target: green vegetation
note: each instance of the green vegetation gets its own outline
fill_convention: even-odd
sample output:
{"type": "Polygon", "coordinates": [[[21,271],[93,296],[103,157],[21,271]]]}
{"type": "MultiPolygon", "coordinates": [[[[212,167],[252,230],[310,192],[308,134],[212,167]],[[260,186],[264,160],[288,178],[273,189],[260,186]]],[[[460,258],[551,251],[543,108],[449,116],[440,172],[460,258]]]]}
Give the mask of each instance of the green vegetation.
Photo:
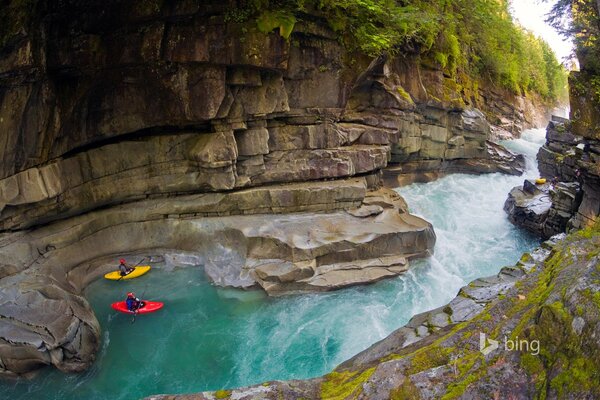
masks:
{"type": "Polygon", "coordinates": [[[321,385],[321,398],[331,400],[340,400],[350,398],[356,398],[362,391],[362,386],[374,372],[375,368],[370,368],[360,372],[349,371],[335,372],[335,371],[325,376],[325,380],[321,385]]]}
{"type": "Polygon", "coordinates": [[[448,364],[450,361],[450,356],[451,350],[440,346],[433,345],[426,348],[422,351],[416,353],[411,362],[411,368],[406,372],[410,375],[422,371],[448,364]]]}
{"type": "MultiPolygon", "coordinates": [[[[523,353],[520,360],[520,364],[536,384],[537,398],[544,398],[549,390],[555,391],[559,398],[564,398],[567,394],[584,393],[596,393],[600,391],[597,368],[599,355],[597,350],[584,345],[581,335],[573,330],[573,319],[588,312],[588,319],[600,310],[600,302],[595,302],[593,293],[588,289],[580,292],[583,296],[582,301],[572,313],[565,304],[566,286],[562,290],[562,299],[551,302],[547,301],[555,290],[559,276],[563,270],[573,264],[578,257],[572,253],[572,249],[595,251],[594,240],[600,236],[600,223],[570,235],[566,242],[554,249],[553,254],[545,263],[545,267],[539,276],[537,283],[527,296],[527,300],[518,304],[512,312],[524,312],[520,322],[511,334],[513,339],[517,336],[535,338],[543,344],[538,355],[523,353]]],[[[571,278],[577,280],[576,275],[571,278]]]]}
{"type": "Polygon", "coordinates": [[[600,104],[600,2],[593,0],[553,0],[549,2],[554,3],[552,11],[548,20],[555,28],[564,35],[573,39],[576,49],[576,53],[579,60],[581,71],[587,75],[587,81],[596,102],[600,104]]]}
{"type": "Polygon", "coordinates": [[[287,39],[291,33],[297,20],[310,19],[309,14],[324,17],[350,52],[361,53],[371,57],[386,53],[393,55],[409,55],[419,57],[424,65],[442,69],[446,75],[469,89],[478,80],[486,80],[520,94],[534,92],[549,100],[566,99],[567,74],[546,42],[514,24],[508,10],[508,0],[323,0],[247,0],[242,10],[235,13],[250,21],[255,20],[262,32],[269,32],[278,28],[281,35],[287,39]]]}
{"type": "Polygon", "coordinates": [[[224,399],[229,398],[230,394],[231,396],[231,391],[229,390],[219,390],[213,393],[216,399],[224,399]]]}
{"type": "Polygon", "coordinates": [[[279,29],[279,34],[287,40],[292,33],[296,20],[293,14],[285,11],[265,11],[257,18],[257,25],[260,31],[264,33],[268,33],[277,28],[279,29]]]}
{"type": "Polygon", "coordinates": [[[419,389],[413,384],[409,378],[405,378],[405,379],[401,385],[390,392],[390,400],[420,400],[421,398],[419,389]]]}

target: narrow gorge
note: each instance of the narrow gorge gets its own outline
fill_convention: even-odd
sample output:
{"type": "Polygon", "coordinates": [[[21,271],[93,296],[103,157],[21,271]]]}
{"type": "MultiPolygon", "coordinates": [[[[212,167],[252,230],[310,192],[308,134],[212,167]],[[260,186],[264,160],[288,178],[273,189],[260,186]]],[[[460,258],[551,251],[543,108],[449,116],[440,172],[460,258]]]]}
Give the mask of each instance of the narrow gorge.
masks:
{"type": "MultiPolygon", "coordinates": [[[[476,75],[452,44],[469,36],[457,27],[416,22],[414,35],[389,48],[371,32],[367,43],[360,34],[365,14],[375,30],[380,5],[321,3],[220,1],[33,1],[10,1],[0,12],[9,23],[0,29],[0,344],[0,396],[15,398],[123,398],[208,391],[191,398],[438,398],[444,393],[488,395],[478,384],[493,371],[484,355],[452,348],[460,340],[472,351],[479,338],[474,332],[486,325],[539,334],[568,320],[585,340],[586,357],[562,349],[573,338],[569,332],[556,347],[596,378],[597,306],[575,311],[578,303],[594,302],[597,230],[590,228],[600,213],[598,124],[593,87],[586,89],[585,57],[580,72],[570,74],[571,120],[550,116],[560,104],[557,84],[502,72],[476,75]],[[108,305],[132,291],[166,302],[160,314],[129,319],[113,313],[108,305]],[[115,268],[123,256],[133,265],[143,260],[154,268],[147,277],[111,283],[99,278],[115,268]],[[554,318],[530,293],[551,298],[564,286],[562,304],[551,303],[554,318]],[[536,279],[561,279],[543,294],[533,283],[536,279]],[[568,274],[579,276],[578,286],[568,287],[568,274]],[[472,389],[455,389],[451,376],[472,389]],[[131,369],[143,378],[125,379],[131,369]],[[579,230],[566,239],[554,235],[579,230]],[[528,317],[537,325],[524,329],[528,317]]],[[[393,3],[392,12],[407,12],[407,21],[429,21],[430,6],[415,2],[414,7],[393,3]]],[[[539,388],[540,361],[527,360],[527,389],[513,392],[527,398],[539,388]]],[[[535,44],[549,77],[556,60],[547,56],[545,44],[535,44]]],[[[499,12],[489,19],[513,28],[510,18],[499,12]]],[[[567,362],[545,374],[570,372],[567,362]]],[[[561,397],[565,386],[555,386],[547,392],[561,397]]],[[[582,392],[593,396],[599,388],[588,384],[582,392]]],[[[524,43],[537,43],[523,32],[524,43]]]]}

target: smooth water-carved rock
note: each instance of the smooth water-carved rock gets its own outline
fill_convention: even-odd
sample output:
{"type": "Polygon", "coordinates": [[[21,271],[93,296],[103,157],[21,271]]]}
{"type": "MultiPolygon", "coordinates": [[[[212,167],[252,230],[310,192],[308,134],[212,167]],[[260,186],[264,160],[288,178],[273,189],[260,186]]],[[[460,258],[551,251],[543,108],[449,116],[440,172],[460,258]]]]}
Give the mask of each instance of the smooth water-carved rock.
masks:
{"type": "Polygon", "coordinates": [[[92,363],[99,341],[99,330],[94,315],[80,294],[87,284],[115,267],[117,257],[152,253],[155,257],[161,251],[181,251],[193,254],[215,285],[241,287],[260,286],[271,295],[336,289],[351,285],[364,284],[400,274],[408,269],[408,259],[427,256],[433,247],[436,237],[430,223],[406,213],[405,204],[395,192],[385,189],[366,195],[366,178],[355,178],[345,182],[311,183],[249,189],[238,192],[150,199],[99,210],[44,226],[34,230],[1,234],[0,239],[1,292],[0,313],[0,338],[5,342],[0,352],[6,374],[22,374],[43,365],[54,365],[66,371],[84,370],[92,363]],[[363,206],[382,211],[356,217],[344,210],[360,207],[365,196],[371,203],[363,206]],[[223,216],[208,217],[207,213],[217,214],[219,209],[223,216]]]}
{"type": "MultiPolygon", "coordinates": [[[[432,246],[436,238],[430,225],[421,219],[399,211],[395,206],[372,215],[355,217],[347,213],[328,214],[325,219],[302,215],[285,217],[286,225],[282,224],[277,220],[263,219],[263,223],[260,227],[260,242],[253,245],[252,254],[268,259],[264,262],[257,260],[252,265],[259,265],[256,278],[261,287],[273,295],[314,291],[331,290],[353,285],[369,283],[405,272],[408,267],[408,258],[425,255],[432,246]],[[272,240],[275,246],[269,245],[272,240]]],[[[248,230],[244,233],[251,236],[255,234],[253,230],[248,230]]]]}
{"type": "Polygon", "coordinates": [[[95,316],[86,300],[73,292],[71,287],[63,287],[66,283],[57,281],[43,274],[30,271],[26,273],[15,274],[2,280],[0,307],[1,312],[0,327],[0,375],[24,374],[45,365],[52,365],[66,372],[79,372],[87,369],[93,361],[100,342],[100,328],[95,316]]]}

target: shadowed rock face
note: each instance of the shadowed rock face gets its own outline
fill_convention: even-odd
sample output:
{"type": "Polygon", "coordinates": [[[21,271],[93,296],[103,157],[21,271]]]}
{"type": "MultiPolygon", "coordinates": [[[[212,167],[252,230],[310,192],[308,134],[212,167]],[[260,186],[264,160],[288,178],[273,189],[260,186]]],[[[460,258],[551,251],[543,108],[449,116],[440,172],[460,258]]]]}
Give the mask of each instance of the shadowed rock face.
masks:
{"type": "MultiPolygon", "coordinates": [[[[110,269],[115,259],[124,254],[160,254],[164,249],[196,252],[214,283],[238,287],[259,286],[272,295],[327,290],[371,282],[405,272],[410,258],[425,256],[433,248],[435,236],[429,223],[408,214],[400,197],[380,188],[381,172],[391,163],[412,165],[411,174],[432,164],[434,173],[514,171],[507,166],[518,159],[486,141],[491,131],[482,113],[462,102],[460,106],[444,99],[445,82],[441,71],[422,71],[417,62],[380,58],[352,69],[344,66],[345,50],[324,21],[317,17],[296,23],[291,39],[259,32],[254,21],[236,22],[226,17],[236,1],[112,1],[16,2],[0,10],[3,20],[11,21],[0,30],[0,373],[20,375],[41,365],[54,365],[66,371],[80,371],[91,364],[98,344],[98,323],[80,291],[91,281],[110,269]]],[[[513,106],[498,107],[498,96],[480,96],[480,107],[511,112],[513,106]]]]}

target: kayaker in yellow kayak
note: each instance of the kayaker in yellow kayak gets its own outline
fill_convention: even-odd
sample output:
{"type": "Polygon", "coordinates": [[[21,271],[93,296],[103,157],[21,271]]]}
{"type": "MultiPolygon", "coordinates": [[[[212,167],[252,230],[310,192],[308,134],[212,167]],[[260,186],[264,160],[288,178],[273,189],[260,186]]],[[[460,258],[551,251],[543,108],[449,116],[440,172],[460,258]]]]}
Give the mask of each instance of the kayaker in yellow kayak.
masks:
{"type": "Polygon", "coordinates": [[[139,262],[132,266],[131,266],[125,262],[125,259],[119,259],[119,265],[117,270],[106,273],[104,276],[106,279],[118,281],[132,279],[143,275],[148,272],[152,268],[148,265],[140,265],[145,258],[142,258],[139,262]]]}
{"type": "Polygon", "coordinates": [[[120,259],[119,261],[120,263],[119,268],[120,274],[121,276],[125,276],[134,271],[135,267],[131,267],[126,264],[125,259],[120,259]]]}

